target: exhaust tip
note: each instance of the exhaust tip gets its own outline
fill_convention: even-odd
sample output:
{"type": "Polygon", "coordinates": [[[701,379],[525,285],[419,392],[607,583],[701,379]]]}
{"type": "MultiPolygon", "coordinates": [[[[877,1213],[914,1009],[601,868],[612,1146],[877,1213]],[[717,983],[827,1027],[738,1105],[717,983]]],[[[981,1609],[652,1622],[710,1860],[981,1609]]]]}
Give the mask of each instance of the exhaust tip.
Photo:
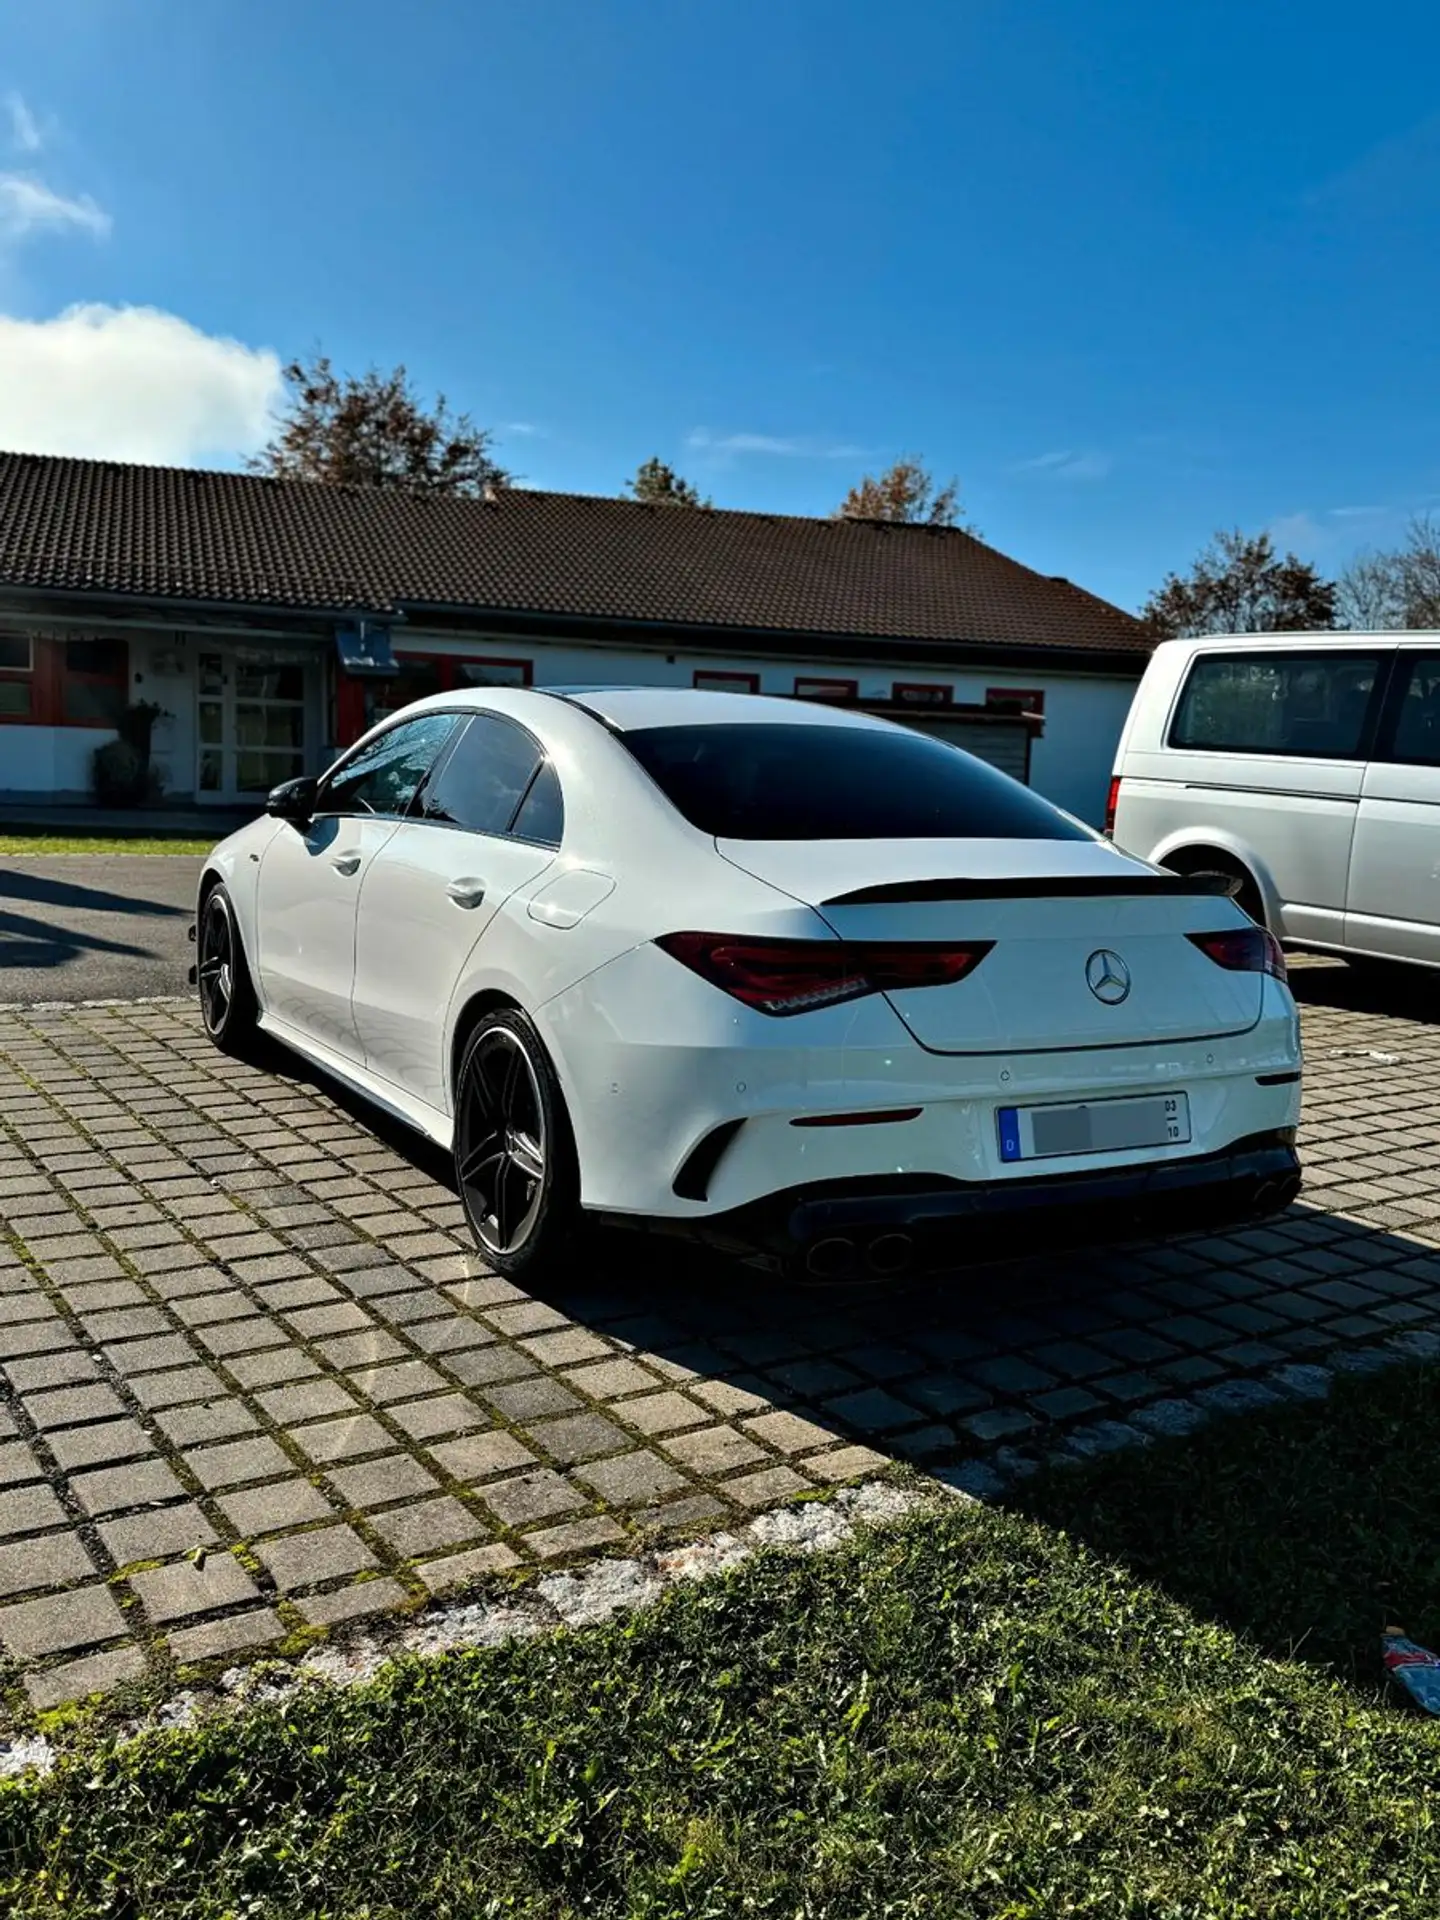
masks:
{"type": "Polygon", "coordinates": [[[909,1234],[897,1231],[878,1235],[867,1247],[867,1262],[872,1272],[880,1276],[891,1277],[906,1271],[912,1263],[914,1252],[913,1242],[909,1234]]]}
{"type": "Polygon", "coordinates": [[[857,1252],[855,1243],[847,1237],[835,1236],[817,1240],[807,1250],[805,1256],[805,1269],[811,1276],[822,1279],[840,1279],[850,1276],[855,1271],[857,1252]]]}

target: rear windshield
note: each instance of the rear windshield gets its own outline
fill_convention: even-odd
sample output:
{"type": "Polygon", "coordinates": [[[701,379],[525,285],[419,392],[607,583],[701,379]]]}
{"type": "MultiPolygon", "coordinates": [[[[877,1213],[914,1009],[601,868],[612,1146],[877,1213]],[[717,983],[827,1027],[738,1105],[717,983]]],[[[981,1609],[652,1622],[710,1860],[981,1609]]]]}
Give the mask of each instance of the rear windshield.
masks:
{"type": "Polygon", "coordinates": [[[619,737],[688,822],[715,837],[759,841],[975,838],[1082,840],[1094,837],[1031,791],[971,754],[914,731],[813,724],[738,723],[632,730],[619,737]]]}

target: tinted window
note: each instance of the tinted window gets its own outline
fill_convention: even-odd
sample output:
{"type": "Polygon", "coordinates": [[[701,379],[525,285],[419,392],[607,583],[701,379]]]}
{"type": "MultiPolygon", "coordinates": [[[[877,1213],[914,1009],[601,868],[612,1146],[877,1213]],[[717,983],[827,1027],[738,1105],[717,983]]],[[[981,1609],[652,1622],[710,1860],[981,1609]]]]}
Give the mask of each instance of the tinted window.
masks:
{"type": "Polygon", "coordinates": [[[1201,656],[1194,662],[1171,730],[1169,744],[1176,748],[1351,759],[1361,755],[1381,657],[1328,651],[1323,653],[1259,652],[1201,656]]]}
{"type": "Polygon", "coordinates": [[[322,791],[316,811],[321,814],[365,814],[396,815],[405,813],[429,770],[457,724],[455,715],[432,714],[399,723],[372,741],[340,768],[322,791]]]}
{"type": "Polygon", "coordinates": [[[552,765],[547,761],[540,766],[522,803],[511,830],[516,837],[544,845],[559,846],[563,836],[563,801],[559,781],[552,765]]]}
{"type": "Polygon", "coordinates": [[[632,731],[620,738],[688,822],[717,837],[760,840],[928,838],[1089,839],[1091,835],[1020,784],[962,750],[901,728],[741,723],[632,731]]]}
{"type": "Polygon", "coordinates": [[[542,758],[538,745],[522,728],[494,715],[479,715],[470,719],[455,747],[426,790],[421,811],[426,819],[482,833],[506,834],[542,758]]]}
{"type": "Polygon", "coordinates": [[[1391,726],[1389,745],[1378,757],[1391,761],[1440,767],[1440,654],[1415,653],[1401,655],[1403,681],[1391,726]]]}

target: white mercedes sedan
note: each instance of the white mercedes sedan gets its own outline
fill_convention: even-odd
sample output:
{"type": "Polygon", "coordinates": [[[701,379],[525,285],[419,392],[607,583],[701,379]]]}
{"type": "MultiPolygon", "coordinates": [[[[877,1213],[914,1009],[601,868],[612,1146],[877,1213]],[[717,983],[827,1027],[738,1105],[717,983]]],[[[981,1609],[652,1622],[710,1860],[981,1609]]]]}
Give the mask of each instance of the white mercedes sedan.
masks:
{"type": "Polygon", "coordinates": [[[582,1227],[599,1219],[690,1232],[761,1263],[838,1281],[1002,1256],[1028,1248],[1254,1220],[1287,1206],[1298,1191],[1301,1042],[1280,948],[1213,880],[1151,869],[974,756],[909,729],[823,705],[697,691],[488,689],[430,697],[390,717],[325,773],[277,788],[263,816],[216,847],[199,883],[196,975],[206,1030],[219,1048],[241,1051],[261,1030],[454,1154],[459,1194],[483,1254],[498,1272],[533,1281],[563,1262],[582,1227]]]}

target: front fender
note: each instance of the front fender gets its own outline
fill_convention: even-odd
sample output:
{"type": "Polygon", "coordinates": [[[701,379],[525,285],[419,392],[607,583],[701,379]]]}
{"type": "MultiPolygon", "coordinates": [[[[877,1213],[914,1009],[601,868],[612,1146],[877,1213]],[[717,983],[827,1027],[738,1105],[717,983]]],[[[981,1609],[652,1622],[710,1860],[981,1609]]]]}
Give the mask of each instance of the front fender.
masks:
{"type": "Polygon", "coordinates": [[[219,843],[205,859],[197,889],[197,910],[216,880],[224,884],[232,902],[245,954],[250,963],[251,980],[263,1004],[263,993],[254,961],[258,951],[258,884],[264,854],[278,831],[285,831],[283,822],[261,817],[219,843]]]}

